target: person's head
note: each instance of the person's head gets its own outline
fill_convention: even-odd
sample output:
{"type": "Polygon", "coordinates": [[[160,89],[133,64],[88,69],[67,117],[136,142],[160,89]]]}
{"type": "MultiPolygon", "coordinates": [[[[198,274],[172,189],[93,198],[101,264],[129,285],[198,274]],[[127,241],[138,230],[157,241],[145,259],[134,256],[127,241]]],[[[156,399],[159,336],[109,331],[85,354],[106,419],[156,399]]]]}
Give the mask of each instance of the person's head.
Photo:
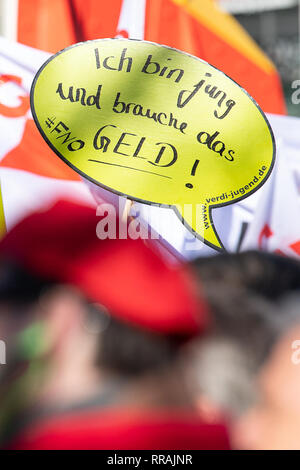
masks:
{"type": "MultiPolygon", "coordinates": [[[[223,255],[209,259],[197,260],[195,266],[204,291],[212,310],[213,321],[209,334],[197,344],[196,353],[197,360],[194,371],[199,379],[199,406],[208,404],[208,411],[213,416],[221,411],[227,413],[232,422],[233,430],[241,422],[239,430],[233,433],[236,447],[242,445],[242,437],[248,435],[242,431],[242,423],[247,423],[243,429],[248,428],[255,436],[254,420],[248,420],[247,410],[251,409],[260,398],[261,385],[257,383],[257,377],[265,377],[265,370],[270,370],[268,364],[273,354],[273,349],[279,340],[292,323],[300,319],[299,298],[293,313],[287,307],[282,305],[286,296],[299,293],[299,261],[258,252],[249,252],[233,255],[223,255]],[[235,437],[240,437],[240,443],[235,437]]],[[[268,443],[264,442],[261,448],[268,443]]],[[[261,382],[266,384],[266,379],[261,382]]],[[[280,368],[278,363],[278,374],[280,368]]]]}
{"type": "MultiPolygon", "coordinates": [[[[202,332],[208,320],[207,304],[198,296],[190,273],[182,265],[170,266],[152,243],[146,244],[141,240],[98,240],[96,234],[97,218],[95,209],[64,201],[60,201],[48,210],[31,215],[15,227],[0,243],[0,264],[3,274],[0,278],[0,335],[7,343],[9,352],[1,383],[7,391],[7,381],[11,385],[11,378],[16,370],[10,371],[11,358],[19,357],[18,363],[28,356],[29,360],[43,358],[49,363],[50,379],[46,376],[45,385],[42,389],[44,402],[76,399],[92,388],[103,375],[131,380],[150,375],[160,377],[175,364],[181,345],[188,339],[202,332]]],[[[37,394],[41,399],[41,386],[37,394]]]]}
{"type": "Polygon", "coordinates": [[[86,329],[86,324],[93,308],[78,288],[39,276],[11,259],[9,261],[2,258],[0,273],[0,338],[5,342],[6,352],[5,365],[0,366],[0,398],[2,405],[0,416],[0,442],[7,438],[17,430],[21,416],[32,407],[41,409],[46,405],[53,406],[79,400],[90,392],[99,379],[99,374],[92,361],[98,349],[97,336],[86,329]]]}
{"type": "Polygon", "coordinates": [[[231,288],[237,288],[248,289],[254,294],[273,301],[290,292],[296,291],[300,289],[300,261],[296,259],[281,256],[281,255],[259,251],[248,251],[239,253],[226,253],[208,257],[197,258],[192,263],[193,268],[200,280],[202,286],[207,286],[220,283],[227,285],[231,288]]]}
{"type": "Polygon", "coordinates": [[[198,397],[198,403],[200,411],[207,415],[208,420],[224,414],[231,420],[236,418],[256,400],[256,394],[254,384],[254,377],[268,355],[277,336],[279,327],[274,320],[274,316],[279,315],[275,306],[271,305],[268,301],[245,290],[233,288],[227,285],[216,284],[205,291],[210,304],[212,315],[211,325],[205,336],[192,343],[191,354],[193,358],[191,372],[196,378],[196,384],[195,393],[198,397]]]}
{"type": "Polygon", "coordinates": [[[233,424],[233,440],[235,447],[242,449],[275,450],[300,450],[300,437],[299,433],[300,421],[300,370],[300,295],[283,301],[280,307],[285,318],[282,323],[281,332],[274,344],[265,362],[256,377],[257,399],[256,403],[251,407],[233,424]]]}
{"type": "MultiPolygon", "coordinates": [[[[92,394],[101,393],[103,384],[113,382],[125,386],[151,378],[159,380],[160,386],[157,391],[162,392],[165,385],[165,380],[169,380],[172,373],[179,374],[181,351],[190,335],[168,334],[138,326],[120,318],[100,304],[89,300],[78,288],[38,277],[26,269],[11,263],[2,263],[5,273],[2,277],[0,297],[0,333],[7,346],[6,357],[6,366],[0,368],[0,395],[7,393],[7,386],[15,385],[21,389],[20,378],[27,375],[32,394],[29,398],[41,407],[63,407],[67,404],[86,399],[92,394]],[[33,377],[26,372],[32,368],[32,363],[39,364],[33,377]],[[35,381],[37,386],[31,387],[35,381]]],[[[21,406],[29,405],[23,395],[21,406]]],[[[174,401],[175,389],[169,399],[174,401]]],[[[178,388],[178,398],[182,389],[178,388]]],[[[140,397],[134,396],[137,403],[140,397]]],[[[152,393],[152,397],[160,395],[152,393]]]]}

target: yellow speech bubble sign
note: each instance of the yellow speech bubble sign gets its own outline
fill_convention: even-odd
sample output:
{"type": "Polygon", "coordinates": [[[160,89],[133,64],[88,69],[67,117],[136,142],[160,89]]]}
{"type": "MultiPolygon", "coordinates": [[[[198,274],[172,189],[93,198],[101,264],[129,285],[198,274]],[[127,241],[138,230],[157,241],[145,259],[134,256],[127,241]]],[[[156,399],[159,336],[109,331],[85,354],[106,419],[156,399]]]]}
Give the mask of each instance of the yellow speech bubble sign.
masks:
{"type": "Polygon", "coordinates": [[[54,55],[38,71],[31,88],[31,108],[36,123],[43,137],[57,155],[81,175],[105,188],[134,200],[173,208],[188,228],[208,245],[222,251],[223,246],[215,230],[211,214],[213,208],[234,203],[250,195],[263,184],[271,173],[275,157],[275,144],[271,128],[263,112],[248,93],[223,73],[202,60],[171,48],[144,41],[120,39],[103,39],[76,44],[54,55]]]}

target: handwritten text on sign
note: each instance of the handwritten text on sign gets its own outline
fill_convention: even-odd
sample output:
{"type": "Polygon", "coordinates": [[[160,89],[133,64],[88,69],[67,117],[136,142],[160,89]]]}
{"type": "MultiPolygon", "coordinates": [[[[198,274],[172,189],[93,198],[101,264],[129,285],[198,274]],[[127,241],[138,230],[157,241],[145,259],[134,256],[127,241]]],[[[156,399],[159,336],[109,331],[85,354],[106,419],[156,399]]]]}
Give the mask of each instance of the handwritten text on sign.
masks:
{"type": "Polygon", "coordinates": [[[176,50],[148,42],[122,39],[108,39],[80,43],[53,56],[38,72],[31,91],[31,104],[35,120],[45,140],[63,160],[84,176],[106,188],[135,200],[173,207],[189,229],[211,246],[221,250],[222,244],[214,228],[211,213],[212,208],[230,204],[251,194],[263,184],[270,173],[274,162],[274,139],[265,116],[249,95],[227,76],[205,62],[176,50]],[[184,207],[193,208],[184,212],[184,207]]]}

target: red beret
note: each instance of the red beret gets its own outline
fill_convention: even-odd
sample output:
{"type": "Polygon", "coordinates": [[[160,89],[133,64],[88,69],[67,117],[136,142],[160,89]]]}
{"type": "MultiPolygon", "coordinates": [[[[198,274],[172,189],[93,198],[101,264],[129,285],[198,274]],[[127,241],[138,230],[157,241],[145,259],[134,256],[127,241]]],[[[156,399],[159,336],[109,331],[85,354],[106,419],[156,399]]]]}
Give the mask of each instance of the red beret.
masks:
{"type": "Polygon", "coordinates": [[[0,258],[10,258],[39,276],[76,286],[92,301],[104,305],[112,315],[124,321],[157,333],[190,336],[197,334],[206,326],[208,317],[207,306],[201,297],[187,268],[181,265],[169,265],[151,240],[113,239],[98,240],[96,229],[99,219],[94,208],[67,201],[61,200],[45,211],[33,213],[13,228],[0,243],[0,258]]]}

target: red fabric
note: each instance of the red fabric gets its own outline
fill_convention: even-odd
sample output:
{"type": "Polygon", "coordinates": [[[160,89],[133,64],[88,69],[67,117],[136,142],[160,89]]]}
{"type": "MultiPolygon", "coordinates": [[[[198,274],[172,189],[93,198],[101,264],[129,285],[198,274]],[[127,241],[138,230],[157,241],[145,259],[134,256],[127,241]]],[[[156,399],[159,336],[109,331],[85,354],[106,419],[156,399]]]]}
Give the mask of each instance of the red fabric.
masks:
{"type": "MultiPolygon", "coordinates": [[[[286,114],[286,107],[279,76],[276,70],[268,73],[217,35],[203,22],[199,21],[190,15],[181,7],[170,0],[146,0],[145,39],[174,47],[204,59],[227,74],[248,91],[255,99],[265,112],[280,114],[286,114]]],[[[128,38],[128,31],[118,31],[117,27],[120,15],[122,0],[112,0],[108,2],[101,0],[34,0],[19,0],[18,39],[21,43],[51,52],[56,52],[74,43],[86,40],[113,37],[119,34],[128,38]],[[56,27],[59,18],[59,28],[56,27]]]]}
{"type": "Polygon", "coordinates": [[[230,446],[227,432],[224,424],[205,424],[193,413],[182,411],[161,411],[153,410],[140,412],[132,410],[116,409],[117,410],[94,411],[79,413],[69,416],[61,416],[37,425],[19,436],[9,448],[19,450],[229,450],[230,446]]]}
{"type": "Polygon", "coordinates": [[[206,24],[195,19],[182,8],[170,0],[157,0],[153,2],[148,0],[146,12],[145,39],[176,48],[196,56],[208,62],[222,71],[234,80],[241,86],[255,99],[265,112],[277,114],[286,114],[286,108],[280,78],[276,70],[271,73],[266,72],[247,57],[229,44],[211,30],[206,24]]]}
{"type": "Polygon", "coordinates": [[[122,0],[114,0],[110,1],[98,0],[19,0],[18,31],[18,41],[29,46],[54,53],[70,45],[84,40],[114,37],[117,33],[117,26],[120,14],[122,4],[122,0]]]}
{"type": "Polygon", "coordinates": [[[123,320],[155,332],[188,336],[200,332],[207,323],[208,313],[204,301],[196,297],[196,289],[190,276],[182,266],[170,267],[162,258],[149,239],[146,243],[139,239],[113,239],[99,240],[96,235],[96,229],[99,219],[94,208],[84,206],[68,201],[60,201],[48,210],[32,214],[12,229],[0,243],[0,256],[12,258],[39,275],[78,286],[88,298],[103,305],[114,314],[123,320]]]}
{"type": "Polygon", "coordinates": [[[71,9],[70,8],[70,0],[18,0],[18,41],[26,45],[50,52],[54,53],[65,47],[77,42],[71,9]]]}
{"type": "Polygon", "coordinates": [[[28,119],[26,122],[22,139],[19,144],[8,152],[3,158],[0,163],[0,167],[5,167],[28,171],[37,175],[59,179],[78,181],[81,180],[80,176],[60,159],[53,152],[43,139],[38,131],[37,127],[32,119],[28,119]]]}
{"type": "Polygon", "coordinates": [[[71,10],[73,14],[73,20],[75,25],[77,41],[114,37],[117,33],[117,27],[119,20],[123,0],[115,0],[111,1],[101,0],[70,0],[71,10]]]}

